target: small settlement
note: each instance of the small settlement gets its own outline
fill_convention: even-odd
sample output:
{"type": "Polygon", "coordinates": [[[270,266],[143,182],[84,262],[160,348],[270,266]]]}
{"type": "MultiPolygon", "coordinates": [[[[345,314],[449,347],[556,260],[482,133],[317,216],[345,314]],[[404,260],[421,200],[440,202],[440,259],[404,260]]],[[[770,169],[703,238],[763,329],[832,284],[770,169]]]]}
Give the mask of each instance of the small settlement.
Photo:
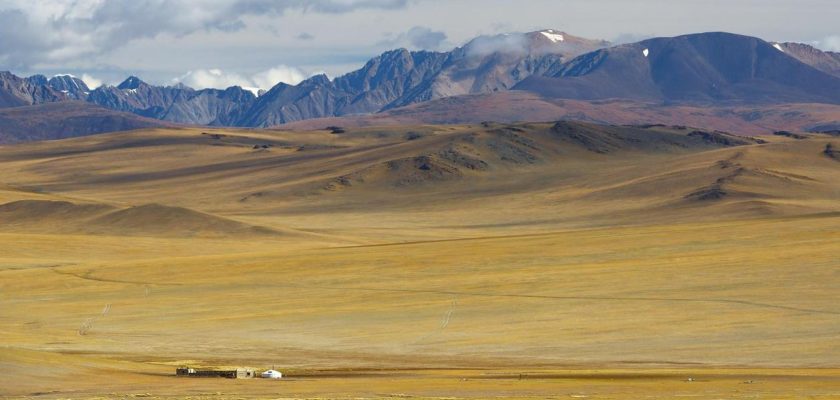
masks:
{"type": "MultiPolygon", "coordinates": [[[[176,376],[183,377],[200,377],[238,379],[249,379],[257,377],[255,370],[248,368],[240,368],[224,370],[222,369],[206,369],[184,368],[176,368],[176,376]]],[[[264,372],[259,375],[261,378],[272,379],[278,379],[282,378],[282,373],[272,369],[264,372]]]]}

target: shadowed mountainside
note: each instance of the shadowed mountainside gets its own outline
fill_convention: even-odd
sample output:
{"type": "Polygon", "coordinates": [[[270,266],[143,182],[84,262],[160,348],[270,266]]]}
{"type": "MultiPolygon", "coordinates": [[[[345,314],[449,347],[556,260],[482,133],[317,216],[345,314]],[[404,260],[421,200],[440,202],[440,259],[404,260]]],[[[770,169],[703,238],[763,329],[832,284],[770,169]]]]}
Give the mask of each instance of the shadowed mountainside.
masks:
{"type": "Polygon", "coordinates": [[[0,108],[15,107],[51,102],[67,100],[67,97],[60,92],[50,87],[43,76],[37,76],[29,79],[18,77],[7,71],[0,71],[0,108]],[[44,78],[42,82],[39,78],[44,78]]]}
{"type": "Polygon", "coordinates": [[[600,50],[580,56],[561,66],[556,72],[526,79],[514,88],[535,92],[547,97],[590,100],[616,98],[702,104],[727,104],[825,103],[840,104],[840,78],[819,70],[792,57],[784,51],[761,39],[726,33],[704,33],[667,38],[656,38],[600,50]]]}
{"type": "Polygon", "coordinates": [[[513,123],[524,120],[541,121],[564,120],[608,124],[623,124],[634,125],[655,124],[701,126],[746,135],[765,135],[779,130],[800,131],[828,131],[840,125],[840,106],[828,104],[789,104],[748,106],[704,107],[685,105],[670,105],[624,100],[586,101],[547,98],[529,92],[513,90],[485,95],[460,96],[435,100],[371,115],[313,119],[280,125],[279,129],[305,130],[320,129],[331,126],[340,127],[392,126],[428,124],[464,124],[490,121],[513,123]]]}
{"type": "Polygon", "coordinates": [[[88,103],[76,101],[49,103],[28,106],[0,109],[0,144],[5,144],[38,140],[48,140],[68,138],[117,131],[167,126],[166,122],[140,117],[132,113],[114,111],[88,103]]]}
{"type": "MultiPolygon", "coordinates": [[[[153,86],[133,76],[116,86],[103,86],[92,90],[70,75],[59,75],[49,79],[40,75],[22,79],[6,72],[0,78],[0,108],[79,99],[111,109],[176,123],[221,126],[264,127],[317,118],[414,112],[426,102],[450,100],[451,113],[460,119],[443,120],[415,112],[414,123],[476,123],[482,120],[466,118],[476,112],[467,108],[455,108],[473,98],[501,94],[501,102],[518,96],[503,96],[512,89],[531,92],[547,102],[578,101],[611,101],[632,102],[648,111],[636,123],[663,123],[674,105],[699,108],[701,112],[719,113],[719,108],[736,106],[768,109],[805,104],[840,105],[840,78],[837,74],[838,54],[820,51],[807,45],[770,43],[754,37],[718,32],[649,39],[636,43],[612,46],[608,42],[580,38],[552,29],[532,32],[479,37],[449,52],[390,50],[372,59],[359,69],[333,79],[319,74],[294,85],[280,83],[266,91],[239,87],[196,90],[183,85],[153,86]]],[[[546,107],[538,101],[529,100],[506,110],[492,109],[504,118],[488,118],[505,121],[557,120],[556,112],[552,118],[538,118],[546,107]]],[[[567,112],[569,119],[621,124],[610,111],[593,107],[579,115],[567,112]]],[[[789,129],[775,124],[767,129],[789,129]]],[[[799,111],[808,115],[811,108],[799,111]]]]}

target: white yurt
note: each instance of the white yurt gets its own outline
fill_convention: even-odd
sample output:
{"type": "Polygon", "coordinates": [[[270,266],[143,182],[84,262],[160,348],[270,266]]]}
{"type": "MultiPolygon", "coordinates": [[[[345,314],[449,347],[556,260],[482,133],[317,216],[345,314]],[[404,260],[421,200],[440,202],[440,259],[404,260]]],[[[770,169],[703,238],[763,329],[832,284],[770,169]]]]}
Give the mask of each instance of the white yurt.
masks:
{"type": "Polygon", "coordinates": [[[261,377],[263,378],[270,379],[281,379],[282,377],[282,373],[278,371],[274,370],[268,370],[266,371],[261,373],[261,377]]]}

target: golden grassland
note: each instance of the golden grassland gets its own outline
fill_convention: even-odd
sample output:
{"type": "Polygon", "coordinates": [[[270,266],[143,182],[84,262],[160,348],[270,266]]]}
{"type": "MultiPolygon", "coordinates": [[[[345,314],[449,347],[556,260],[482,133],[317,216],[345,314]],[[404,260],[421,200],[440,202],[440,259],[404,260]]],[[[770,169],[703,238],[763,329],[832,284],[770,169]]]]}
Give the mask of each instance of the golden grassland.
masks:
{"type": "MultiPolygon", "coordinates": [[[[525,124],[511,136],[504,126],[373,128],[337,135],[321,132],[163,130],[134,132],[0,148],[0,306],[0,398],[215,398],[835,398],[840,397],[840,257],[840,163],[821,152],[834,138],[816,135],[804,140],[774,137],[766,143],[731,147],[692,142],[646,147],[582,124],[583,142],[546,134],[550,126],[525,124]],[[278,367],[289,377],[279,382],[175,379],[174,368],[180,365],[278,367]]],[[[667,143],[683,140],[684,132],[652,128],[631,135],[666,135],[667,143]]]]}

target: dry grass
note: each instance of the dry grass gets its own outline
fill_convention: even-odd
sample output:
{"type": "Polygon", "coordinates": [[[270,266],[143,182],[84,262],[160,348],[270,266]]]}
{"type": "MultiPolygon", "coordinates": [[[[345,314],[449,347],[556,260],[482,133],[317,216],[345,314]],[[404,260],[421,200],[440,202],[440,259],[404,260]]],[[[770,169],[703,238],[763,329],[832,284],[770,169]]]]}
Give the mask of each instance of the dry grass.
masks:
{"type": "Polygon", "coordinates": [[[0,396],[52,398],[136,397],[177,398],[443,398],[533,398],[583,396],[591,398],[799,398],[840,396],[838,373],[838,252],[840,218],[837,163],[819,155],[829,138],[774,138],[772,143],[747,147],[614,151],[602,155],[570,145],[557,146],[536,131],[522,134],[535,141],[537,163],[502,163],[479,141],[471,149],[490,165],[486,170],[462,169],[459,179],[402,185],[389,170],[337,191],[323,189],[333,179],[386,161],[435,151],[478,127],[417,127],[354,132],[342,137],[324,133],[225,132],[226,138],[212,139],[198,131],[152,131],[0,149],[0,203],[30,199],[102,204],[120,209],[149,202],[187,208],[240,223],[283,231],[284,235],[153,235],[115,230],[100,234],[51,231],[49,223],[5,225],[0,239],[0,396]],[[176,379],[170,376],[176,365],[278,367],[291,377],[281,382],[176,379]],[[721,179],[722,199],[698,201],[686,196],[721,179]],[[425,130],[431,138],[405,141],[405,132],[425,130]],[[254,142],[274,144],[270,151],[253,151],[254,142]],[[334,147],[298,150],[318,143],[334,147]]]}

